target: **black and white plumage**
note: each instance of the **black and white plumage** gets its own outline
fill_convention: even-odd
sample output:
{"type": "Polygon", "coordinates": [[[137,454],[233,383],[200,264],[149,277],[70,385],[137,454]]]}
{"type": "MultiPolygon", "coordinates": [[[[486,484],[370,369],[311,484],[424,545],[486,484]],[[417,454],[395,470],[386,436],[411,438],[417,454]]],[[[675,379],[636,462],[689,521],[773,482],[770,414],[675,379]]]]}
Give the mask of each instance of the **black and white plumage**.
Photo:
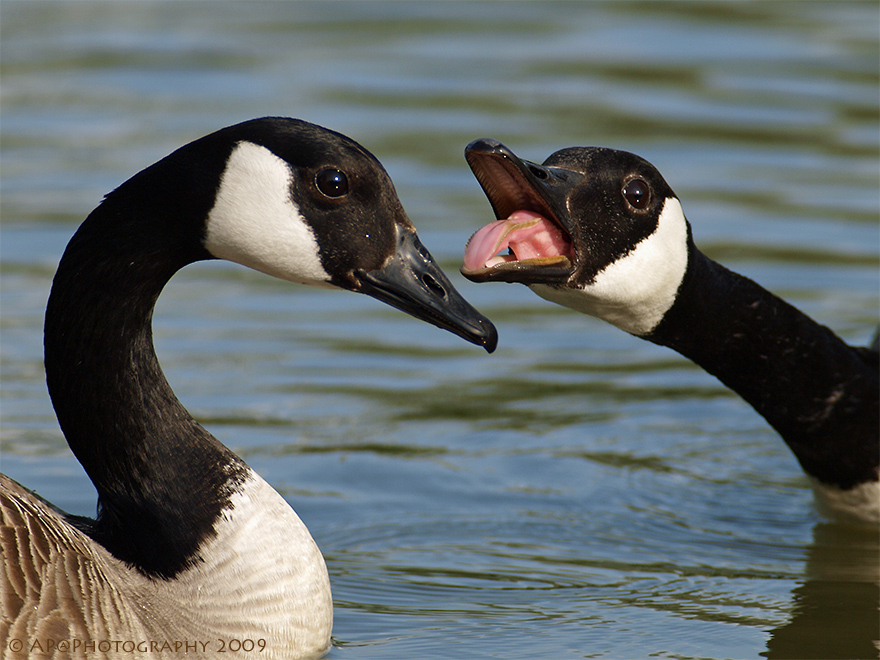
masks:
{"type": "Polygon", "coordinates": [[[852,348],[826,328],[750,280],[709,259],[698,250],[678,198],[657,170],[635,154],[604,148],[567,148],[554,153],[541,165],[521,160],[497,140],[481,139],[470,144],[464,154],[499,219],[475,233],[466,249],[462,274],[474,281],[521,282],[545,299],[603,319],[636,336],[675,350],[717,377],[758,411],[785,440],[816,487],[820,504],[838,516],[880,521],[878,466],[880,462],[880,397],[877,348],[852,348]]]}
{"type": "MultiPolygon", "coordinates": [[[[153,347],[151,321],[156,300],[173,273],[193,262],[222,257],[293,282],[363,292],[493,351],[496,341],[495,328],[459,295],[419,241],[388,176],[377,159],[350,138],[314,125],[288,118],[263,118],[228,127],[188,144],[128,180],[105,198],[76,231],[60,261],[48,303],[45,324],[45,362],[49,392],[67,442],[98,490],[99,508],[96,520],[67,516],[3,475],[0,479],[0,524],[3,570],[0,576],[0,647],[5,657],[28,657],[27,646],[19,656],[7,640],[131,640],[151,643],[138,657],[176,657],[175,640],[264,639],[261,658],[317,658],[329,649],[333,604],[325,563],[306,527],[278,493],[194,420],[174,395],[160,368],[153,347]]],[[[80,650],[56,657],[87,657],[85,645],[80,650]]]]}

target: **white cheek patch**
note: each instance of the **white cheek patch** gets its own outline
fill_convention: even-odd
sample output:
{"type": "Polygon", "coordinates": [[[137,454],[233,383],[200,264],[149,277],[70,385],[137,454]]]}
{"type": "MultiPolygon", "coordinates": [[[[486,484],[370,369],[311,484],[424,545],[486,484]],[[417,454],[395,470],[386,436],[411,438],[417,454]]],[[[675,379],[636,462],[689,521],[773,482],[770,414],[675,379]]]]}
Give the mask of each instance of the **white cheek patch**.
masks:
{"type": "Polygon", "coordinates": [[[208,216],[204,245],[213,256],[229,260],[282,279],[305,284],[326,284],[330,277],[321,264],[318,245],[314,233],[291,197],[291,170],[287,163],[264,147],[248,142],[241,142],[232,151],[221,179],[214,205],[208,216]]]}
{"type": "Polygon", "coordinates": [[[595,281],[582,287],[562,288],[545,285],[531,285],[532,290],[543,298],[606,321],[625,331],[635,335],[645,335],[655,328],[672,305],[687,267],[687,224],[679,200],[668,198],[659,217],[656,230],[632,249],[628,254],[609,265],[595,277],[595,281]]]}

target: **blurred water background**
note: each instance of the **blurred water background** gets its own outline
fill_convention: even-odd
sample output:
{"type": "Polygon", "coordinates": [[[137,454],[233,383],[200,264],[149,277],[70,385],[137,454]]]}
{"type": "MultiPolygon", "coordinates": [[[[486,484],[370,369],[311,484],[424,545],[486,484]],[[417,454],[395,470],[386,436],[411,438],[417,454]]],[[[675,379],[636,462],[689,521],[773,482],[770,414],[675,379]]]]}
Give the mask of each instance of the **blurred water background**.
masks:
{"type": "Polygon", "coordinates": [[[604,145],[636,152],[655,164],[682,199],[698,243],[710,256],[759,281],[853,343],[867,344],[878,322],[880,11],[877,3],[804,2],[424,2],[4,2],[0,5],[2,194],[0,346],[0,459],[3,471],[72,513],[94,515],[95,492],[58,430],[42,374],[42,316],[55,266],[76,226],[110,189],[187,141],[239,120],[266,115],[297,116],[351,135],[382,160],[424,242],[467,298],[497,323],[501,344],[493,356],[364,296],[296,287],[226,263],[195,264],[173,278],[156,309],[155,334],[160,361],[178,396],[198,419],[276,487],[301,515],[327,558],[336,606],[332,659],[561,658],[858,658],[878,656],[878,531],[832,523],[817,514],[807,480],[783,442],[748,405],[682,358],[597,321],[546,303],[519,285],[472,285],[457,273],[465,241],[492,213],[463,159],[463,147],[478,136],[500,139],[522,157],[538,161],[566,145],[604,145]]]}

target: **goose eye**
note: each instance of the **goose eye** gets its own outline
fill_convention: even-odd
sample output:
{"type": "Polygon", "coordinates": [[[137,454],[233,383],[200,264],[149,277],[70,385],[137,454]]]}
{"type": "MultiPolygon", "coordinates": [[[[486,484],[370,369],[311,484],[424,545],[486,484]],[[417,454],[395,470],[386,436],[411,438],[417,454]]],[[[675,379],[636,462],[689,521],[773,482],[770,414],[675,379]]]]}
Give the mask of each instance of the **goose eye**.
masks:
{"type": "Polygon", "coordinates": [[[646,209],[650,201],[650,189],[648,185],[644,180],[638,179],[632,179],[623,189],[623,195],[627,201],[634,209],[641,210],[646,209]]]}
{"type": "Polygon", "coordinates": [[[320,171],[316,176],[315,182],[318,189],[325,195],[332,198],[340,197],[348,193],[349,188],[348,179],[344,172],[334,168],[330,168],[320,171]]]}

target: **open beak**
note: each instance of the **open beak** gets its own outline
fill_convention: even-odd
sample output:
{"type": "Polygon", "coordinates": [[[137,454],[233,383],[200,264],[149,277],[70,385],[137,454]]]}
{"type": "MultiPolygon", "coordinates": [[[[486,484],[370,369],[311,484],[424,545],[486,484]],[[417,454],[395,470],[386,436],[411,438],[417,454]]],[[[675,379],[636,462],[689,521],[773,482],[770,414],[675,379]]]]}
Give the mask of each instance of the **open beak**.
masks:
{"type": "Polygon", "coordinates": [[[580,173],[556,167],[546,167],[522,160],[500,142],[489,139],[479,139],[465,148],[465,157],[491,204],[497,220],[477,231],[468,242],[461,271],[464,276],[475,282],[495,281],[556,284],[565,282],[576,270],[577,254],[572,237],[573,233],[563,222],[568,217],[566,203],[569,192],[584,177],[580,173]]]}
{"type": "Polygon", "coordinates": [[[449,331],[475,344],[482,346],[490,353],[495,349],[497,342],[497,332],[493,324],[468,303],[457,291],[412,230],[398,227],[398,244],[395,253],[381,268],[372,271],[358,270],[354,274],[360,285],[359,291],[371,296],[415,317],[449,331]]]}

